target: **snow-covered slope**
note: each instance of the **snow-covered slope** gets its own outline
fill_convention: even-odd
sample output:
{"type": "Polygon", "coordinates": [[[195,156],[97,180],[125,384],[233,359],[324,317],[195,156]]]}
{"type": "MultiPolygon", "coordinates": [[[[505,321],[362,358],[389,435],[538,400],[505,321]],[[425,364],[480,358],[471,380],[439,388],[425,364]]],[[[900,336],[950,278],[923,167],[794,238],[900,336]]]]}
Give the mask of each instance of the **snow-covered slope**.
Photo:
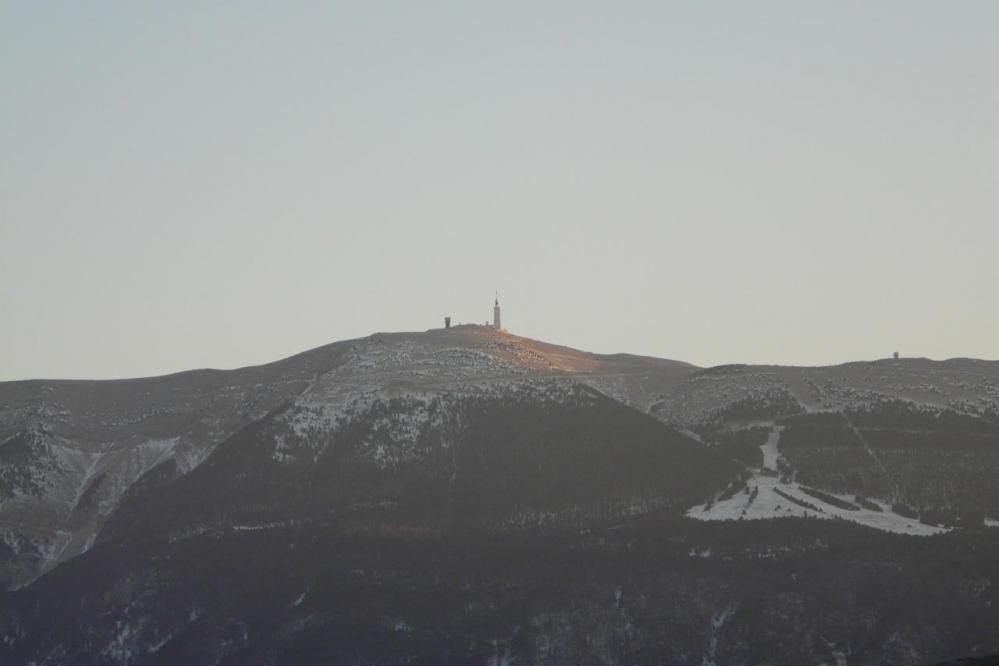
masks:
{"type": "Polygon", "coordinates": [[[947,528],[924,524],[915,518],[903,516],[894,512],[889,504],[868,499],[865,506],[857,505],[853,496],[828,494],[839,502],[834,504],[821,498],[827,493],[815,493],[813,489],[790,480],[782,479],[778,474],[779,442],[783,426],[774,426],[763,447],[763,467],[751,469],[751,475],[740,485],[716,499],[688,510],[687,515],[698,520],[753,520],[792,517],[806,517],[843,520],[890,532],[923,536],[945,532],[947,528]]]}
{"type": "MultiPolygon", "coordinates": [[[[859,494],[890,508],[884,511],[842,511],[830,506],[807,514],[822,517],[833,516],[893,531],[922,534],[934,532],[937,524],[980,524],[999,515],[999,493],[994,479],[999,478],[999,363],[964,359],[937,362],[924,359],[894,359],[827,367],[725,366],[692,373],[678,389],[651,407],[653,413],[664,420],[695,431],[705,443],[717,443],[764,428],[775,428],[762,452],[773,475],[760,477],[757,469],[745,495],[690,511],[693,518],[756,518],[806,513],[806,509],[777,493],[793,494],[801,484],[844,499],[859,494]],[[924,525],[912,519],[913,514],[924,518],[924,525]],[[890,507],[899,507],[904,515],[896,514],[890,507]],[[780,437],[784,425],[790,429],[780,437]]],[[[748,462],[754,455],[744,448],[737,452],[748,462]]],[[[813,497],[805,503],[821,506],[813,497]]]]}
{"type": "Polygon", "coordinates": [[[257,419],[303,390],[312,372],[298,360],[281,367],[267,366],[230,372],[198,371],[158,378],[116,381],[37,381],[0,383],[0,528],[6,548],[0,548],[0,576],[14,582],[27,580],[55,563],[86,550],[106,517],[114,510],[123,494],[139,479],[155,468],[160,475],[175,476],[188,472],[203,461],[216,444],[247,423],[257,419]]]}
{"type": "Polygon", "coordinates": [[[286,417],[297,435],[326,433],[364,411],[375,401],[406,397],[421,401],[432,395],[496,395],[520,386],[558,393],[570,385],[581,383],[645,412],[655,397],[677,385],[696,368],[679,362],[628,356],[600,356],[517,337],[482,326],[464,326],[448,330],[438,330],[417,334],[377,334],[354,342],[345,353],[341,364],[316,378],[295,400],[286,417]]]}

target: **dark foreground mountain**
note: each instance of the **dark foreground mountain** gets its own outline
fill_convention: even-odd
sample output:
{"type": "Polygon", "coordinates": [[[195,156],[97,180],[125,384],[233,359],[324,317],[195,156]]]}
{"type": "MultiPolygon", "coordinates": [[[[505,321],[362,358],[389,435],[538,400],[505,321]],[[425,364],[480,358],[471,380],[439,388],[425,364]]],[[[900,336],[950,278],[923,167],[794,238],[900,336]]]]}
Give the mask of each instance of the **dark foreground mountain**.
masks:
{"type": "Polygon", "coordinates": [[[0,555],[8,591],[0,594],[0,663],[77,664],[802,663],[919,664],[999,653],[999,505],[993,493],[999,479],[999,365],[972,361],[892,361],[817,369],[737,367],[701,370],[683,363],[623,355],[596,356],[472,326],[420,334],[381,334],[325,347],[266,366],[119,382],[20,382],[0,384],[0,555]]]}
{"type": "Polygon", "coordinates": [[[946,657],[999,651],[996,565],[999,547],[994,536],[971,532],[924,539],[878,532],[846,524],[792,519],[724,524],[677,519],[657,512],[651,515],[575,530],[448,531],[326,522],[209,532],[187,537],[101,545],[63,565],[5,602],[6,663],[140,663],[161,664],[524,663],[831,664],[929,663],[946,657]]]}

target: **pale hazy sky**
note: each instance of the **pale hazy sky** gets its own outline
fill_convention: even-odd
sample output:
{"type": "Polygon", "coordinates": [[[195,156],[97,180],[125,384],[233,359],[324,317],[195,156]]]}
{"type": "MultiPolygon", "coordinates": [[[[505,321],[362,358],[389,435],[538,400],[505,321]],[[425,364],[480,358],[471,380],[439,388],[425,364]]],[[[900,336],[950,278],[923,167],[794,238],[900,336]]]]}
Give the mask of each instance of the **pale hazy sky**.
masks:
{"type": "Polygon", "coordinates": [[[392,2],[327,3],[35,2],[0,0],[0,378],[137,376],[201,367],[232,367],[274,360],[327,342],[388,330],[421,330],[442,325],[442,317],[485,322],[497,288],[511,332],[594,351],[643,353],[709,365],[734,362],[824,364],[891,354],[999,358],[999,2],[392,2]]]}

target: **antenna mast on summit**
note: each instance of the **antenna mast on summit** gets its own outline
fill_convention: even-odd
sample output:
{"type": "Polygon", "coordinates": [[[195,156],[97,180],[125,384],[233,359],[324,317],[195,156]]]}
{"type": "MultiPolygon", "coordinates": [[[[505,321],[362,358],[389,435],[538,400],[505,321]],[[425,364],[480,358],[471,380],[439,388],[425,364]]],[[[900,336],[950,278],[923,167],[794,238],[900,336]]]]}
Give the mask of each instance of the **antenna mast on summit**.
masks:
{"type": "Polygon", "coordinates": [[[501,321],[500,306],[498,300],[498,290],[495,295],[494,308],[494,318],[493,325],[495,330],[501,330],[501,321]]]}

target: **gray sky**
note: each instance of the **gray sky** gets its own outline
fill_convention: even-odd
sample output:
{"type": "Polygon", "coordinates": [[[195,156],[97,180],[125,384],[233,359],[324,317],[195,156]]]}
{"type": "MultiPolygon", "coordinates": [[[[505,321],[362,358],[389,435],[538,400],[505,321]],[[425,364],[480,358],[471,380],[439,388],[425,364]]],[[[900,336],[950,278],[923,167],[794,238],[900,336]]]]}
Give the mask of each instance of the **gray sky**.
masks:
{"type": "Polygon", "coordinates": [[[995,2],[526,2],[268,3],[0,2],[0,378],[139,376],[199,367],[231,367],[270,361],[327,342],[388,330],[420,330],[441,325],[443,316],[485,322],[498,288],[507,327],[516,333],[594,351],[643,353],[710,365],[730,362],[820,364],[890,355],[999,357],[999,7],[995,2]]]}

